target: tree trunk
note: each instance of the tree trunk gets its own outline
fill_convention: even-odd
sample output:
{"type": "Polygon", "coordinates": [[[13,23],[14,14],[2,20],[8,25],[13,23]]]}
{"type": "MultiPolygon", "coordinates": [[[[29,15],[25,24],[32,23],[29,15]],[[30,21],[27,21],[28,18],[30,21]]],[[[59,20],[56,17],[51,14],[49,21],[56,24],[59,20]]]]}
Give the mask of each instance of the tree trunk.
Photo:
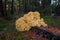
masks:
{"type": "Polygon", "coordinates": [[[14,5],[13,4],[14,0],[12,0],[11,7],[11,14],[14,14],[14,5]]]}
{"type": "Polygon", "coordinates": [[[0,16],[4,16],[4,14],[3,11],[4,13],[3,9],[3,5],[2,0],[0,0],[0,16]]]}

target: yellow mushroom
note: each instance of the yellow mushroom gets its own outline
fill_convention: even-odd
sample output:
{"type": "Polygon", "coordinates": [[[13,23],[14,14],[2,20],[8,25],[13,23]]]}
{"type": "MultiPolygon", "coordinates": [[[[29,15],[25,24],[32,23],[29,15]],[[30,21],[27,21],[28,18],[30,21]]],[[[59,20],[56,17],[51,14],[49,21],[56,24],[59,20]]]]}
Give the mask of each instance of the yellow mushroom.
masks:
{"type": "Polygon", "coordinates": [[[38,12],[28,12],[30,13],[26,14],[22,17],[16,20],[16,29],[20,31],[28,31],[32,28],[30,27],[35,27],[35,26],[39,27],[43,26],[41,27],[46,27],[48,25],[44,22],[43,18],[40,17],[40,13],[38,12]]]}

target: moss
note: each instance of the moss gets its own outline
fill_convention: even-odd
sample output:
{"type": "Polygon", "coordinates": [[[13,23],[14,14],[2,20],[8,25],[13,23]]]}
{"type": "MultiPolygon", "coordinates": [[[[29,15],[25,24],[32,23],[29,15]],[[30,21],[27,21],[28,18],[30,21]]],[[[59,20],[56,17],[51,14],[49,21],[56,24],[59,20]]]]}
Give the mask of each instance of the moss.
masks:
{"type": "Polygon", "coordinates": [[[47,16],[43,17],[48,25],[55,26],[55,27],[59,27],[60,25],[60,20],[57,19],[50,16],[47,16]]]}

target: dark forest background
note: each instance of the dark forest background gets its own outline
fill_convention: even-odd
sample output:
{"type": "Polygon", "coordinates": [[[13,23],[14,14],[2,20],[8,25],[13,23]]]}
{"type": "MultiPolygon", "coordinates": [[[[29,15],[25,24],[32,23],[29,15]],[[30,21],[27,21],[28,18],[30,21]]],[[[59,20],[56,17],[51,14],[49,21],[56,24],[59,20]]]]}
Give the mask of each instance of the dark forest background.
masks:
{"type": "MultiPolygon", "coordinates": [[[[42,18],[44,18],[44,20],[48,25],[48,26],[52,27],[56,27],[56,28],[60,29],[60,0],[0,0],[0,33],[2,36],[0,36],[0,40],[3,40],[1,39],[6,40],[3,38],[11,35],[12,32],[12,36],[15,31],[16,32],[15,39],[16,40],[20,40],[18,39],[23,40],[23,36],[21,36],[24,34],[22,33],[19,34],[21,37],[20,37],[17,35],[18,33],[15,27],[15,23],[16,19],[20,18],[22,16],[27,13],[31,11],[36,11],[40,12],[42,18]],[[3,36],[4,34],[5,36],[3,36]],[[8,36],[6,36],[6,35],[7,35],[8,36]],[[21,35],[20,35],[20,34],[21,34],[21,35]]],[[[9,40],[9,38],[5,38],[8,40],[9,40]]],[[[13,38],[14,37],[12,37],[12,38],[13,38]]]]}

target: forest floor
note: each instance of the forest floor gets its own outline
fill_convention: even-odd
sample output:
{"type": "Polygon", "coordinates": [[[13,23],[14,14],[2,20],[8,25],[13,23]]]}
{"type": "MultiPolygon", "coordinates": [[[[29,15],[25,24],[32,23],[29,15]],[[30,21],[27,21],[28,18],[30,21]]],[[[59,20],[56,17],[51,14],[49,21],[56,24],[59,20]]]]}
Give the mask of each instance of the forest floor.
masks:
{"type": "MultiPolygon", "coordinates": [[[[15,20],[6,20],[2,18],[0,18],[0,40],[49,40],[45,38],[42,38],[42,35],[36,35],[34,31],[22,32],[17,31],[15,27],[15,20]]],[[[60,20],[49,16],[44,16],[46,17],[43,17],[45,21],[49,26],[50,27],[57,28],[55,29],[60,29],[60,20]]]]}

